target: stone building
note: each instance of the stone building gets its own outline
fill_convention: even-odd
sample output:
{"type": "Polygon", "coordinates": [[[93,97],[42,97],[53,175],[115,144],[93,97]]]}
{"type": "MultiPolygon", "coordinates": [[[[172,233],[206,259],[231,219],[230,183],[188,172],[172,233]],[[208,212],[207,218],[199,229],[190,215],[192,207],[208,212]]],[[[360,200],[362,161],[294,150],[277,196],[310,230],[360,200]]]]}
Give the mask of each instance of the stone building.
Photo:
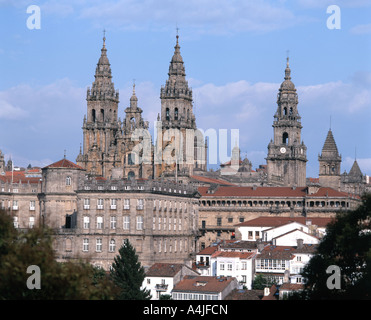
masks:
{"type": "Polygon", "coordinates": [[[75,217],[72,224],[66,224],[57,230],[55,246],[57,258],[62,261],[69,259],[88,259],[92,264],[100,266],[107,270],[125,239],[129,240],[135,248],[141,263],[144,267],[150,267],[154,262],[173,263],[183,263],[190,266],[192,258],[195,253],[198,229],[197,225],[198,217],[198,195],[197,190],[191,187],[170,182],[154,182],[156,181],[114,179],[110,180],[87,177],[80,180],[75,194],[76,204],[75,217]]]}
{"type": "Polygon", "coordinates": [[[228,186],[214,186],[212,187],[199,187],[198,190],[201,196],[199,203],[199,223],[200,233],[199,244],[200,248],[206,247],[216,241],[233,239],[236,235],[235,225],[261,216],[308,217],[333,217],[337,212],[354,209],[359,205],[360,201],[359,197],[335,190],[330,188],[310,187],[250,187],[228,186]]]}

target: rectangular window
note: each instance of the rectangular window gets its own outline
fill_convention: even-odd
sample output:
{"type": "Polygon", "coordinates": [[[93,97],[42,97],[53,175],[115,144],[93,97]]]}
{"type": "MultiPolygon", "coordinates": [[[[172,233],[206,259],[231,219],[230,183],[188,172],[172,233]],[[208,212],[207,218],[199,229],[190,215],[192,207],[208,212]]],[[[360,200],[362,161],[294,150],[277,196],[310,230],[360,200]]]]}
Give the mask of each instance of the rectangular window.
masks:
{"type": "Polygon", "coordinates": [[[31,201],[30,202],[30,210],[33,211],[35,210],[35,201],[33,200],[31,201]]]}
{"type": "Polygon", "coordinates": [[[112,229],[116,229],[117,221],[117,220],[116,216],[111,216],[110,219],[110,228],[112,229]]]}
{"type": "Polygon", "coordinates": [[[104,201],[103,199],[98,199],[97,204],[97,209],[103,210],[101,209],[103,209],[104,201]]]}
{"type": "Polygon", "coordinates": [[[252,231],[248,231],[248,239],[252,239],[253,237],[253,232],[252,231]]]}
{"type": "Polygon", "coordinates": [[[112,239],[111,241],[110,239],[109,248],[109,252],[114,252],[116,247],[116,244],[114,239],[112,239]]]}
{"type": "Polygon", "coordinates": [[[242,262],[242,266],[241,269],[243,270],[247,270],[247,262],[242,262]]]}
{"type": "Polygon", "coordinates": [[[84,217],[83,218],[83,228],[85,229],[89,229],[90,227],[90,218],[86,216],[84,217]]]}
{"type": "Polygon", "coordinates": [[[19,227],[18,218],[19,217],[14,216],[13,218],[13,222],[14,228],[18,228],[19,227]]]}
{"type": "Polygon", "coordinates": [[[130,208],[130,199],[124,199],[124,210],[129,210],[130,208]]]}
{"type": "Polygon", "coordinates": [[[14,210],[18,210],[19,206],[18,208],[18,200],[13,200],[13,204],[12,209],[14,210]]]}
{"type": "Polygon", "coordinates": [[[103,229],[103,217],[99,216],[97,218],[97,229],[103,229]]]}
{"type": "Polygon", "coordinates": [[[111,199],[110,203],[111,202],[110,208],[113,210],[116,210],[117,208],[117,199],[111,199]]]}
{"type": "Polygon", "coordinates": [[[259,239],[260,237],[260,235],[259,231],[255,231],[255,239],[259,239]]]}
{"type": "Polygon", "coordinates": [[[102,239],[96,239],[96,252],[101,252],[102,250],[102,239]]]}
{"type": "Polygon", "coordinates": [[[137,230],[143,230],[143,216],[137,216],[137,230]]]}
{"type": "Polygon", "coordinates": [[[130,228],[130,216],[124,216],[123,219],[124,217],[123,224],[123,229],[125,230],[129,230],[130,228]]]}
{"type": "Polygon", "coordinates": [[[89,251],[89,240],[88,238],[84,238],[83,241],[83,251],[85,252],[89,251]]]}
{"type": "Polygon", "coordinates": [[[222,219],[223,218],[219,217],[217,219],[217,226],[221,226],[222,224],[222,219]]]}
{"type": "Polygon", "coordinates": [[[220,265],[220,270],[224,271],[225,269],[224,263],[220,263],[219,267],[220,265]]]}
{"type": "Polygon", "coordinates": [[[232,264],[230,263],[228,263],[227,268],[228,271],[232,271],[232,264]]]}
{"type": "Polygon", "coordinates": [[[84,199],[84,209],[86,210],[90,209],[90,199],[84,199]]]}
{"type": "Polygon", "coordinates": [[[29,228],[33,228],[34,227],[35,219],[34,217],[30,217],[29,220],[29,228]]]}
{"type": "Polygon", "coordinates": [[[142,199],[137,199],[137,210],[143,210],[144,208],[144,200],[142,199]]]}

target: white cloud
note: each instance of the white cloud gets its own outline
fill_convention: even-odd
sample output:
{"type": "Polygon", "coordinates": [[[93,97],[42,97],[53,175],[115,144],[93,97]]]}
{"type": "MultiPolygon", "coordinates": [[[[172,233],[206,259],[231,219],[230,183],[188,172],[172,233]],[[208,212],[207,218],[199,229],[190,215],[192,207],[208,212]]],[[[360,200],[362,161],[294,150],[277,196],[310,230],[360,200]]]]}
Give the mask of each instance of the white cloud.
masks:
{"type": "Polygon", "coordinates": [[[2,100],[1,93],[0,95],[0,119],[16,119],[23,118],[25,117],[27,113],[23,110],[20,108],[13,105],[5,100],[2,100]]]}
{"type": "Polygon", "coordinates": [[[361,25],[357,25],[351,28],[350,31],[353,34],[371,34],[371,24],[363,24],[361,25]]]}
{"type": "Polygon", "coordinates": [[[249,31],[266,32],[274,30],[283,29],[298,23],[300,18],[288,9],[278,3],[263,0],[257,1],[241,1],[233,0],[229,1],[217,0],[203,0],[176,1],[164,0],[160,1],[148,0],[137,1],[131,0],[118,0],[120,1],[98,2],[94,5],[81,9],[80,17],[86,19],[108,22],[113,26],[128,29],[157,29],[168,28],[169,24],[175,26],[176,22],[179,26],[187,25],[187,28],[196,30],[201,33],[226,33],[238,31],[249,31]]]}

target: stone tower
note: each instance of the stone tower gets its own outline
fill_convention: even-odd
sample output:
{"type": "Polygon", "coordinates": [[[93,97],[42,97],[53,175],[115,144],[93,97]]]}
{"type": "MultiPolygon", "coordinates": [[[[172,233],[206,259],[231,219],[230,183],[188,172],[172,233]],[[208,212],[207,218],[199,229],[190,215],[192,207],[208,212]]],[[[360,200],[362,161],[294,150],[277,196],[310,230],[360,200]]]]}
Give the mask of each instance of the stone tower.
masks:
{"type": "Polygon", "coordinates": [[[307,148],[301,140],[301,118],[298,111],[298,98],[295,86],[291,80],[291,71],[289,65],[289,58],[287,58],[287,63],[284,80],[279,89],[277,100],[277,110],[274,116],[274,121],[273,125],[274,133],[274,138],[268,145],[267,165],[268,183],[272,185],[293,186],[306,186],[306,165],[307,159],[306,154],[307,148]]]}
{"type": "Polygon", "coordinates": [[[128,179],[135,178],[152,178],[153,171],[152,158],[152,141],[151,136],[148,130],[149,125],[148,121],[143,121],[142,114],[143,110],[138,107],[138,99],[135,92],[135,84],[133,84],[133,92],[130,101],[130,106],[125,109],[125,119],[123,120],[121,148],[123,155],[122,157],[123,177],[128,179]]]}
{"type": "Polygon", "coordinates": [[[4,155],[0,149],[0,174],[4,174],[5,172],[5,164],[4,155]]]}
{"type": "Polygon", "coordinates": [[[87,89],[87,114],[84,118],[83,125],[83,151],[78,156],[76,160],[78,165],[91,174],[107,177],[111,176],[112,168],[121,162],[117,147],[117,138],[120,134],[120,124],[117,119],[119,98],[119,93],[115,89],[112,80],[111,69],[107,54],[107,50],[105,46],[105,36],[103,39],[103,46],[101,50],[101,55],[97,64],[95,75],[95,80],[92,85],[92,87],[87,89]]]}
{"type": "Polygon", "coordinates": [[[180,173],[192,175],[195,168],[199,170],[206,170],[206,148],[203,136],[196,128],[196,120],[193,111],[192,89],[188,87],[183,59],[180,52],[179,37],[177,34],[176,39],[175,51],[169,65],[168,79],[165,85],[161,89],[161,118],[159,117],[157,123],[157,134],[162,136],[161,141],[157,141],[157,147],[162,150],[161,165],[157,160],[157,177],[163,173],[170,173],[174,174],[180,173]]]}
{"type": "Polygon", "coordinates": [[[319,164],[319,181],[322,187],[330,187],[336,190],[340,191],[341,171],[341,157],[339,154],[331,128],[328,132],[322,151],[321,155],[318,156],[319,164]]]}

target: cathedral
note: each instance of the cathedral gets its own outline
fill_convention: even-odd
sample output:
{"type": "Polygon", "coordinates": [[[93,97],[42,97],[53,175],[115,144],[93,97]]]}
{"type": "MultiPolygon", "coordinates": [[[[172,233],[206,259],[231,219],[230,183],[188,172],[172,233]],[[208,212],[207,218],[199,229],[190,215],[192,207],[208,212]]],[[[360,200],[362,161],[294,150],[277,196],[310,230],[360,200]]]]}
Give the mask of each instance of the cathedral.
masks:
{"type": "Polygon", "coordinates": [[[87,113],[83,121],[83,146],[76,160],[77,165],[82,166],[91,176],[101,176],[105,178],[142,179],[153,179],[166,176],[174,178],[182,175],[191,176],[195,167],[199,171],[206,171],[206,144],[202,135],[197,129],[195,116],[193,110],[192,90],[187,84],[184,63],[180,52],[179,39],[177,34],[174,54],[171,60],[166,84],[161,89],[161,114],[159,113],[155,128],[158,139],[154,143],[148,129],[150,124],[142,118],[143,110],[139,107],[134,84],[129,106],[124,111],[126,116],[122,122],[119,117],[119,94],[114,85],[104,37],[100,57],[97,64],[94,81],[91,88],[87,88],[87,113]]]}

